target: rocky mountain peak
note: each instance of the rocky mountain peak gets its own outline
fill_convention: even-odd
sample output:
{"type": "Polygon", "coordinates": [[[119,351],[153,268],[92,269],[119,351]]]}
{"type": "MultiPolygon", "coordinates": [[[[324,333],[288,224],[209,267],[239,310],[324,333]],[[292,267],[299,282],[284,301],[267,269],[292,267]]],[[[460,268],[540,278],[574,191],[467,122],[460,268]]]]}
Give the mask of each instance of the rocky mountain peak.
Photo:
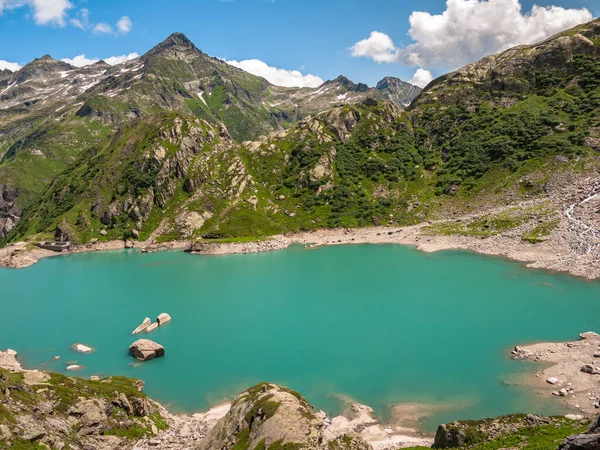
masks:
{"type": "Polygon", "coordinates": [[[93,66],[98,67],[111,67],[110,65],[103,60],[99,60],[93,64],[93,66]]]}
{"type": "Polygon", "coordinates": [[[390,87],[394,87],[403,86],[401,87],[410,86],[414,86],[396,77],[394,77],[387,76],[377,83],[376,88],[380,90],[382,90],[390,87]]]}
{"type": "Polygon", "coordinates": [[[414,98],[420,93],[421,88],[404,81],[398,78],[388,76],[379,81],[376,86],[376,89],[380,91],[387,100],[390,100],[405,106],[409,105],[414,98]]]}
{"type": "Polygon", "coordinates": [[[345,87],[349,90],[354,90],[356,84],[346,77],[342,75],[341,75],[339,76],[333,80],[326,81],[325,84],[337,84],[341,85],[345,87]]]}
{"type": "Polygon", "coordinates": [[[172,55],[178,52],[191,52],[201,56],[202,53],[183,33],[177,32],[172,34],[163,41],[150,50],[141,57],[142,61],[145,61],[150,58],[157,55],[172,55]]]}
{"type": "Polygon", "coordinates": [[[370,89],[368,85],[361,83],[356,84],[345,76],[341,75],[336,78],[336,79],[325,82],[326,85],[336,84],[345,87],[348,91],[359,92],[366,92],[370,89]]]}
{"type": "Polygon", "coordinates": [[[75,69],[75,67],[63,61],[56,60],[47,54],[39,58],[35,59],[23,67],[15,73],[15,81],[19,83],[30,79],[55,73],[62,71],[69,71],[75,69]]]}

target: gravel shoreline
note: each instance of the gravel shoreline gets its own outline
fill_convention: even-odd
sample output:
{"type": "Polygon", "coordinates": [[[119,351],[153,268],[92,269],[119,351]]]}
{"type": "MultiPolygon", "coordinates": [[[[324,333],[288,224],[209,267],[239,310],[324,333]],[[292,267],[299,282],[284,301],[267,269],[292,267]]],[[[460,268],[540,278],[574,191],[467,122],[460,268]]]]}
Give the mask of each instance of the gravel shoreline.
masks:
{"type": "Polygon", "coordinates": [[[128,247],[143,251],[181,250],[197,254],[213,255],[240,254],[281,250],[298,243],[310,247],[330,245],[371,244],[395,244],[412,246],[421,251],[428,252],[456,249],[472,251],[481,254],[503,257],[524,263],[528,267],[568,273],[575,276],[591,280],[600,278],[600,261],[594,260],[592,256],[574,254],[569,247],[569,236],[565,227],[558,227],[547,240],[534,244],[523,241],[519,232],[515,231],[483,238],[473,236],[443,235],[430,234],[428,227],[432,224],[445,222],[441,221],[405,227],[377,227],[354,229],[326,229],[317,231],[274,236],[269,239],[253,242],[227,243],[174,241],[156,245],[135,241],[113,241],[75,246],[69,252],[57,253],[41,249],[26,251],[24,245],[14,245],[0,250],[0,267],[11,268],[24,268],[32,265],[44,258],[68,254],[122,249],[128,247]]]}
{"type": "Polygon", "coordinates": [[[523,381],[527,387],[535,390],[538,396],[545,398],[554,397],[564,405],[565,409],[587,416],[597,414],[600,406],[600,336],[594,332],[581,333],[579,341],[539,343],[517,346],[512,353],[514,359],[528,360],[541,363],[545,363],[545,367],[539,369],[532,374],[528,372],[523,381]]]}

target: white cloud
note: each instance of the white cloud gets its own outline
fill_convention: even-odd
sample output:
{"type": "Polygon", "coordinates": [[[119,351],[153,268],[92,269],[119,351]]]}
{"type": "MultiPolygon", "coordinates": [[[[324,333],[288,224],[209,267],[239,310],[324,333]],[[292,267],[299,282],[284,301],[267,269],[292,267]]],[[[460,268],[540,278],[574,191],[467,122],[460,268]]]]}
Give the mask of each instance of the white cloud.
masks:
{"type": "Polygon", "coordinates": [[[135,53],[130,53],[126,55],[116,56],[112,56],[105,59],[103,60],[106,62],[111,65],[114,65],[122,63],[139,57],[139,54],[134,52],[135,53]]]}
{"type": "Polygon", "coordinates": [[[33,16],[36,23],[42,25],[52,24],[61,27],[65,26],[67,15],[67,11],[73,7],[73,4],[68,0],[0,0],[0,14],[3,10],[13,9],[26,6],[33,10],[33,16]]]}
{"type": "Polygon", "coordinates": [[[19,70],[22,66],[17,63],[5,61],[6,60],[0,60],[0,70],[8,69],[9,70],[14,71],[12,72],[19,70]]]}
{"type": "Polygon", "coordinates": [[[418,68],[411,80],[408,82],[419,87],[423,88],[433,80],[433,76],[431,72],[422,68],[418,68]]]}
{"type": "Polygon", "coordinates": [[[107,23],[103,22],[97,24],[96,25],[92,31],[96,34],[113,34],[113,29],[111,25],[107,23]]]}
{"type": "MultiPolygon", "coordinates": [[[[74,58],[65,58],[61,60],[74,66],[79,67],[90,65],[95,63],[99,61],[99,59],[88,58],[83,54],[75,56],[74,58]]],[[[130,54],[105,58],[104,61],[111,65],[114,65],[137,58],[140,56],[136,53],[130,53],[130,54]]]]}
{"type": "Polygon", "coordinates": [[[255,59],[240,61],[225,61],[230,65],[234,66],[253,74],[264,78],[274,85],[290,87],[317,87],[324,83],[320,77],[310,74],[304,76],[300,71],[294,70],[288,70],[276,68],[268,65],[262,61],[255,59]]]}
{"type": "Polygon", "coordinates": [[[103,34],[114,35],[114,36],[126,34],[133,29],[133,24],[130,18],[126,16],[122,16],[118,21],[114,27],[106,22],[97,23],[92,31],[96,34],[103,34]]]}
{"type": "Polygon", "coordinates": [[[496,53],[519,44],[532,44],[559,32],[592,19],[592,14],[586,9],[567,9],[555,6],[543,7],[534,5],[530,12],[523,14],[520,0],[447,0],[446,9],[442,14],[434,15],[427,12],[414,11],[409,18],[410,26],[409,35],[413,42],[403,49],[396,48],[389,36],[375,32],[367,39],[352,46],[353,56],[369,57],[378,62],[398,62],[430,68],[454,69],[490,54],[496,53]]]}
{"type": "Polygon", "coordinates": [[[358,42],[351,48],[353,57],[369,57],[380,63],[384,62],[389,63],[396,61],[398,57],[399,51],[395,46],[391,38],[385,34],[374,30],[368,38],[358,42]]]}
{"type": "Polygon", "coordinates": [[[85,8],[81,8],[77,13],[76,17],[70,19],[69,21],[71,25],[82,30],[86,30],[89,26],[89,10],[85,8]]]}
{"type": "Polygon", "coordinates": [[[131,31],[133,27],[133,24],[129,17],[125,16],[124,16],[119,19],[119,20],[116,25],[119,32],[125,34],[131,31]]]}

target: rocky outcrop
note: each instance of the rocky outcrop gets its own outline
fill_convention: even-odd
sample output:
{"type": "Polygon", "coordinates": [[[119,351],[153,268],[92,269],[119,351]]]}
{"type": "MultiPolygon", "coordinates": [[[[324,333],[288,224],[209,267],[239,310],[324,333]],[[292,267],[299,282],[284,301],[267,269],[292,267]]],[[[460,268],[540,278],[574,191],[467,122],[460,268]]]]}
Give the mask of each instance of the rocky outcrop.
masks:
{"type": "Polygon", "coordinates": [[[160,357],[165,356],[165,350],[163,346],[152,341],[147,339],[139,339],[132,344],[129,348],[129,353],[137,359],[142,361],[146,361],[160,357]]]}
{"type": "Polygon", "coordinates": [[[286,448],[324,449],[333,448],[346,449],[368,449],[372,448],[357,435],[340,437],[328,442],[323,435],[324,417],[320,415],[315,415],[311,406],[299,393],[286,388],[268,383],[261,383],[240,395],[233,403],[229,412],[215,426],[200,445],[199,450],[250,448],[286,448]]]}
{"type": "Polygon", "coordinates": [[[588,55],[599,54],[595,42],[600,32],[600,21],[595,20],[554,36],[542,42],[530,45],[523,45],[515,47],[498,54],[489,56],[481,60],[438,78],[426,87],[411,105],[410,109],[418,108],[424,105],[438,102],[445,105],[468,104],[478,104],[489,99],[500,106],[509,106],[514,103],[513,99],[518,98],[524,94],[533,93],[543,84],[542,80],[553,76],[572,77],[576,74],[569,74],[569,63],[578,55],[588,55]],[[537,73],[543,73],[539,81],[537,73]]]}
{"type": "Polygon", "coordinates": [[[61,374],[22,370],[16,358],[16,352],[8,350],[0,353],[0,448],[27,448],[127,450],[134,448],[139,438],[154,435],[167,428],[165,420],[168,416],[159,405],[148,399],[140,390],[140,381],[119,377],[85,380],[65,376],[61,374]]]}
{"type": "Polygon", "coordinates": [[[600,416],[598,416],[590,426],[586,432],[581,434],[568,437],[565,441],[559,448],[559,450],[600,450],[600,416]]]}
{"type": "Polygon", "coordinates": [[[16,202],[18,195],[18,190],[8,185],[0,184],[0,238],[1,238],[11,231],[20,218],[22,213],[22,209],[18,207],[16,202]]]}
{"type": "Polygon", "coordinates": [[[549,418],[531,414],[525,415],[511,415],[481,420],[459,421],[447,424],[443,424],[438,427],[432,448],[444,449],[449,448],[465,448],[494,441],[499,438],[518,433],[521,430],[548,426],[556,429],[563,427],[581,426],[585,421],[582,417],[572,418],[556,416],[549,418]]]}

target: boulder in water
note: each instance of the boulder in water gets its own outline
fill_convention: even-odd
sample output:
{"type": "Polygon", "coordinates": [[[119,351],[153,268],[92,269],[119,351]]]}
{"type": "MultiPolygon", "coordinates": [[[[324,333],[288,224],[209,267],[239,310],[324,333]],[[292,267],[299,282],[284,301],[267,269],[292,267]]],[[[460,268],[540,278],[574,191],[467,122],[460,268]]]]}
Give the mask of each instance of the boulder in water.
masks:
{"type": "Polygon", "coordinates": [[[157,318],[157,323],[160,325],[162,325],[167,322],[171,320],[171,316],[169,314],[165,313],[161,313],[157,318]]]}
{"type": "Polygon", "coordinates": [[[71,346],[71,348],[75,351],[81,353],[89,353],[93,351],[93,348],[81,343],[76,343],[71,346]]]}
{"type": "Polygon", "coordinates": [[[134,335],[139,333],[145,330],[151,325],[151,321],[150,318],[146,317],[140,325],[134,329],[134,331],[130,334],[134,335]]]}
{"type": "Polygon", "coordinates": [[[139,339],[132,344],[129,348],[129,352],[137,359],[141,361],[145,361],[161,357],[165,355],[165,350],[163,346],[150,340],[146,339],[139,339]]]}
{"type": "Polygon", "coordinates": [[[153,331],[158,328],[159,325],[158,322],[155,322],[148,326],[145,330],[146,333],[149,333],[153,331]]]}

